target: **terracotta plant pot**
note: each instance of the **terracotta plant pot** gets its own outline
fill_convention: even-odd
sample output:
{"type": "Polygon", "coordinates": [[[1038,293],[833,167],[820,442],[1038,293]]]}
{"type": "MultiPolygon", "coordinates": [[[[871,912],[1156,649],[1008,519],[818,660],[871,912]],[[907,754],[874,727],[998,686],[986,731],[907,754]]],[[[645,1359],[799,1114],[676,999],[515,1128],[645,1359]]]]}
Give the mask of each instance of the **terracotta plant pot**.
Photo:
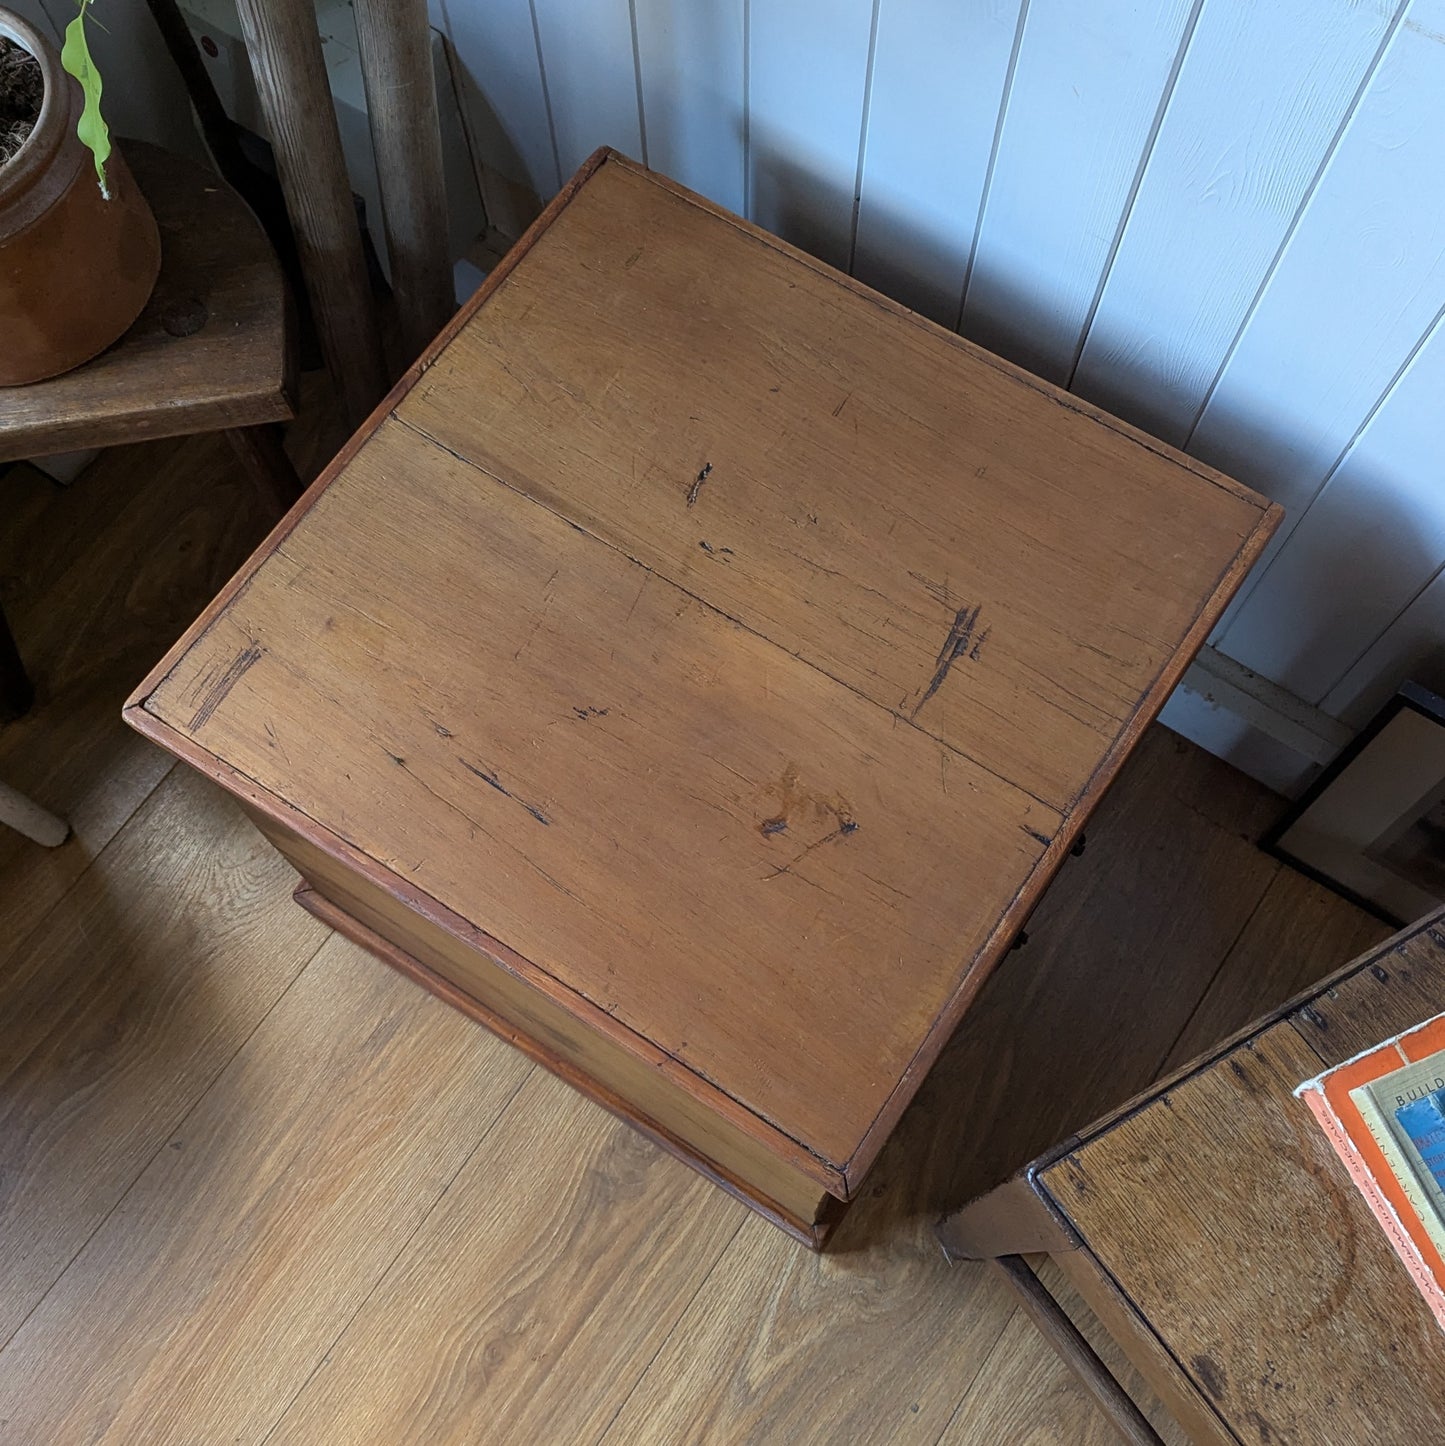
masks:
{"type": "Polygon", "coordinates": [[[82,104],[80,85],[63,71],[56,47],[12,12],[0,6],[0,33],[34,55],[40,65],[44,88],[42,108],[33,132],[10,161],[0,167],[0,386],[18,385],[57,375],[98,355],[131,325],[149,298],[160,267],[160,240],[154,217],[119,152],[113,152],[105,166],[112,199],[102,198],[90,152],[75,135],[82,104]]]}

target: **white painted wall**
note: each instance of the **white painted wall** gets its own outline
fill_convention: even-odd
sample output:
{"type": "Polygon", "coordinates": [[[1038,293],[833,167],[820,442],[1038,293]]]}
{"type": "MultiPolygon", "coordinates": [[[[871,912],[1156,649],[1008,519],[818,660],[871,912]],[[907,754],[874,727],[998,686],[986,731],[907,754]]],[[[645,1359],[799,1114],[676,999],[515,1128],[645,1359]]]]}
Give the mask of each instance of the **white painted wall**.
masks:
{"type": "MultiPolygon", "coordinates": [[[[1278,541],[1212,639],[1220,654],[1357,728],[1406,674],[1445,686],[1445,0],[430,0],[433,23],[452,41],[473,143],[486,163],[547,198],[597,144],[614,144],[935,318],[1099,403],[1283,502],[1289,515],[1278,541]]],[[[1242,720],[1207,679],[1169,706],[1172,722],[1281,787],[1295,787],[1318,762],[1267,736],[1271,705],[1242,720]]],[[[137,12],[141,0],[106,0],[137,12]]],[[[1336,736],[1320,715],[1317,737],[1336,736]]]]}
{"type": "Polygon", "coordinates": [[[616,145],[933,317],[1238,477],[1287,506],[1283,533],[1212,640],[1220,655],[1169,707],[1170,721],[1283,789],[1297,787],[1318,765],[1319,748],[1299,750],[1300,718],[1314,711],[1317,739],[1338,738],[1325,713],[1358,728],[1406,674],[1445,683],[1445,0],[556,0],[432,0],[474,85],[475,135],[504,137],[488,161],[546,198],[596,144],[616,145]],[[1210,670],[1232,659],[1295,696],[1271,737],[1281,693],[1269,690],[1242,718],[1210,670]]]}

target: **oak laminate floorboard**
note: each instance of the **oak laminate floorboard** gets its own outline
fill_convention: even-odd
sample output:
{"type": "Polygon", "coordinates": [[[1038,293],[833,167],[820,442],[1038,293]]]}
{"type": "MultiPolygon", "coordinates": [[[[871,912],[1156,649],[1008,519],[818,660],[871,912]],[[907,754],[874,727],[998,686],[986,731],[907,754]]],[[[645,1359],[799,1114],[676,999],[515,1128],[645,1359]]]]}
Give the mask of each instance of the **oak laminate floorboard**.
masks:
{"type": "Polygon", "coordinates": [[[319,923],[299,917],[287,898],[289,870],[245,824],[238,808],[215,788],[181,770],[167,779],[120,838],[26,942],[24,952],[0,971],[0,1340],[11,1335],[117,1203],[176,1125],[256,1027],[326,937],[319,923]]]}
{"type": "Polygon", "coordinates": [[[1280,866],[1257,909],[1217,973],[1169,1055],[1164,1072],[1176,1069],[1309,986],[1390,935],[1391,927],[1293,869],[1280,866]]]}
{"type": "Polygon", "coordinates": [[[169,770],[172,760],[129,734],[118,711],[129,689],[259,539],[264,524],[244,481],[207,475],[222,443],[156,443],[103,455],[69,487],[60,487],[35,469],[21,464],[0,475],[0,595],[38,694],[32,713],[0,729],[0,777],[69,820],[75,836],[58,850],[38,850],[8,830],[0,830],[0,869],[11,883],[0,900],[0,961],[8,957],[39,918],[64,894],[169,770]]]}
{"type": "MultiPolygon", "coordinates": [[[[743,1206],[549,1075],[538,1069],[461,1172],[268,1440],[268,1446],[345,1443],[585,1442],[597,1440],[748,1213],[743,1206]]],[[[764,1225],[790,1252],[803,1256],[801,1247],[764,1225]]]]}
{"type": "MultiPolygon", "coordinates": [[[[530,1063],[347,942],[333,936],[190,1113],[172,1124],[169,1140],[0,1356],[0,1420],[6,1440],[177,1443],[259,1440],[278,1418],[530,1072],[530,1063]]],[[[286,922],[299,934],[314,935],[314,923],[294,909],[286,922]]]]}
{"type": "MultiPolygon", "coordinates": [[[[1110,1423],[1094,1406],[1079,1382],[1021,1310],[1015,1313],[979,1371],[976,1381],[938,1442],[938,1446],[1115,1446],[1119,1439],[1110,1423]]],[[[1189,1446],[1188,1440],[1059,1272],[1044,1257],[1039,1275],[1125,1388],[1143,1406],[1153,1426],[1169,1446],[1189,1446]]]]}

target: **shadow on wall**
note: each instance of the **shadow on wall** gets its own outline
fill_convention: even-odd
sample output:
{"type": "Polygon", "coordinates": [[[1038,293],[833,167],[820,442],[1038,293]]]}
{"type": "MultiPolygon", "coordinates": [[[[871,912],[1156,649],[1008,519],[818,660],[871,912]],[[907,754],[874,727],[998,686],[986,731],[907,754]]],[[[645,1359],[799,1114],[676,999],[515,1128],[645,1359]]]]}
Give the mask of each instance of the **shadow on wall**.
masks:
{"type": "MultiPolygon", "coordinates": [[[[1289,418],[1261,397],[1257,408],[1236,403],[1228,413],[1216,401],[1207,434],[1190,447],[1191,454],[1290,509],[1278,539],[1257,567],[1251,583],[1264,582],[1243,625],[1233,636],[1241,661],[1317,704],[1430,580],[1440,561],[1437,516],[1423,515],[1419,491],[1362,451],[1344,460],[1331,499],[1332,522],[1316,513],[1295,549],[1271,566],[1336,457],[1320,456],[1322,439],[1290,424],[1289,418]],[[1340,508],[1340,495],[1359,500],[1353,513],[1340,508]]],[[[753,136],[753,213],[760,224],[842,270],[850,262],[858,279],[952,331],[957,329],[962,297],[948,279],[965,276],[969,255],[957,236],[872,200],[855,233],[854,198],[801,164],[797,155],[753,136]]],[[[1058,386],[1068,384],[1075,359],[1058,357],[1058,294],[1051,278],[1041,276],[1031,285],[1026,253],[990,274],[987,295],[972,293],[961,331],[966,338],[1058,386]]],[[[1157,337],[1141,327],[1137,346],[1116,346],[1101,393],[1142,398],[1137,405],[1112,409],[1125,421],[1153,435],[1158,416],[1149,399],[1159,388],[1156,367],[1130,364],[1133,357],[1158,357],[1157,337]]],[[[1393,674],[1337,701],[1350,722],[1358,726],[1392,692],[1400,678],[1393,674]]],[[[1437,690],[1445,685],[1445,647],[1404,656],[1398,668],[1437,690]]],[[[1281,354],[1278,368],[1308,386],[1308,360],[1281,354]]],[[[1163,441],[1176,446],[1183,437],[1165,435],[1163,441]]]]}

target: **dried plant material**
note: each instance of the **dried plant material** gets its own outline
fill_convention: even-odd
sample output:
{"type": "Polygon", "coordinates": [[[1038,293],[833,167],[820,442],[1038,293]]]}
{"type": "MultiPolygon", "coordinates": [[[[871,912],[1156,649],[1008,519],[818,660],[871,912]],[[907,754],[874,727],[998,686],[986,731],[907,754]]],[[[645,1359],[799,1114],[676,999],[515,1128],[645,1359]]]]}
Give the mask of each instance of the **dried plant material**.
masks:
{"type": "Polygon", "coordinates": [[[38,119],[43,99],[43,79],[39,64],[31,54],[6,37],[0,37],[0,165],[5,164],[16,154],[31,134],[38,119]]]}

